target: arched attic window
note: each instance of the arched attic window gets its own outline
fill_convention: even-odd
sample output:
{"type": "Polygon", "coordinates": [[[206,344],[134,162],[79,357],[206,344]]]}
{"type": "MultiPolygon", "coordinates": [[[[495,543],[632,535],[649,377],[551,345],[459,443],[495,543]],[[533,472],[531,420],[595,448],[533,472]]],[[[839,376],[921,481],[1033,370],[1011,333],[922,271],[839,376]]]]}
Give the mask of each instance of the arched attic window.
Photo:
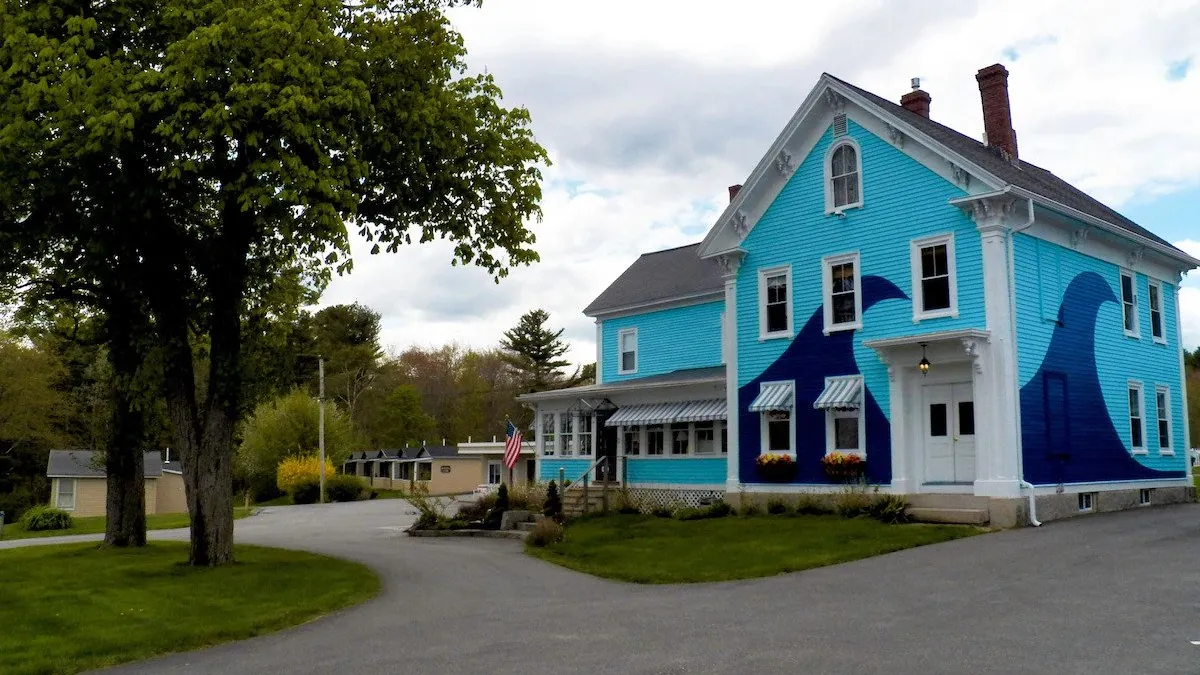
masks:
{"type": "Polygon", "coordinates": [[[826,211],[831,213],[840,212],[848,208],[862,206],[862,182],[859,145],[851,139],[846,137],[831,146],[826,156],[826,211]]]}

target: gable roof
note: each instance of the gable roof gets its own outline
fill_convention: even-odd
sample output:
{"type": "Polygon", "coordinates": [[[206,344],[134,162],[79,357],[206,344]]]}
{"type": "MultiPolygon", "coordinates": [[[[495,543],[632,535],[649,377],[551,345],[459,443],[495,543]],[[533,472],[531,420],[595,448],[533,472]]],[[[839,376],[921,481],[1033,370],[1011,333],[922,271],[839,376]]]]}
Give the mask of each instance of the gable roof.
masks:
{"type": "Polygon", "coordinates": [[[585,315],[592,316],[628,309],[632,309],[667,301],[701,297],[722,292],[724,287],[720,266],[716,261],[701,259],[698,254],[700,243],[643,254],[583,310],[585,315]]]}
{"type": "Polygon", "coordinates": [[[428,457],[435,458],[445,458],[458,456],[457,447],[455,446],[443,446],[423,445],[422,450],[426,453],[428,457]]]}
{"type": "Polygon", "coordinates": [[[1048,171],[1022,160],[1014,165],[981,142],[824,72],[815,86],[755,167],[734,199],[730,202],[702,241],[699,253],[708,259],[729,252],[743,239],[790,178],[795,167],[791,158],[806,155],[804,139],[827,127],[824,115],[832,114],[833,100],[846,99],[887,124],[890,130],[911,137],[918,145],[964,169],[978,181],[973,183],[972,192],[978,192],[976,185],[996,192],[971,195],[951,202],[959,207],[973,199],[1007,193],[1090,226],[1096,226],[1128,241],[1131,246],[1152,250],[1172,262],[1180,271],[1200,266],[1200,260],[1189,255],[1048,171]]]}
{"type": "Polygon", "coordinates": [[[1115,225],[1129,232],[1149,239],[1163,245],[1179,250],[1170,243],[1144,228],[1047,170],[1019,158],[1015,164],[1004,159],[996,150],[973,138],[931,119],[915,113],[897,104],[826,73],[823,76],[842,85],[865,98],[883,111],[908,123],[934,140],[976,164],[1005,183],[1019,187],[1115,225]]]}
{"type": "MultiPolygon", "coordinates": [[[[106,476],[102,453],[84,450],[51,450],[49,454],[46,477],[77,478],[102,478],[106,476]]],[[[144,474],[146,478],[156,478],[162,475],[163,468],[161,454],[157,451],[148,451],[143,454],[144,474]]]]}

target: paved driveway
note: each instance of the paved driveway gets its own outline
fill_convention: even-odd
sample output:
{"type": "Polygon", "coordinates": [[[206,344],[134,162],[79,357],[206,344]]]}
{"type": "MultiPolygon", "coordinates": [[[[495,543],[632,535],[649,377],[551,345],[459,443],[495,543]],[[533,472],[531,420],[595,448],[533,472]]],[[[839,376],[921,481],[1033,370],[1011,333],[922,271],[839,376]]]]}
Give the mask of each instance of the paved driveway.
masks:
{"type": "Polygon", "coordinates": [[[889,675],[958,673],[1171,673],[1200,673],[1200,599],[1200,506],[1190,505],[1098,516],[950,542],[828,568],[760,580],[674,587],[637,586],[595,579],[525,557],[518,542],[498,540],[409,539],[398,533],[413,517],[401,501],[379,501],[340,505],[274,508],[236,524],[239,541],[310,549],[364,561],[379,571],[385,582],[384,594],[366,604],[283,633],[113,669],[120,674],[441,674],[518,675],[728,673],[885,673],[889,675]]]}

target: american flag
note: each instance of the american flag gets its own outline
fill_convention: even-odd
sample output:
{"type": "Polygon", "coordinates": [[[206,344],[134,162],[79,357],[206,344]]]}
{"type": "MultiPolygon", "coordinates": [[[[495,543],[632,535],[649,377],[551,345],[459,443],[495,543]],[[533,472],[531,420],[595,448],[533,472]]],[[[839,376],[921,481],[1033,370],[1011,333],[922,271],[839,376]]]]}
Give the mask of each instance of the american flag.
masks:
{"type": "Polygon", "coordinates": [[[514,468],[518,460],[523,440],[521,433],[510,420],[507,424],[507,429],[504,459],[504,465],[511,470],[514,468]]]}

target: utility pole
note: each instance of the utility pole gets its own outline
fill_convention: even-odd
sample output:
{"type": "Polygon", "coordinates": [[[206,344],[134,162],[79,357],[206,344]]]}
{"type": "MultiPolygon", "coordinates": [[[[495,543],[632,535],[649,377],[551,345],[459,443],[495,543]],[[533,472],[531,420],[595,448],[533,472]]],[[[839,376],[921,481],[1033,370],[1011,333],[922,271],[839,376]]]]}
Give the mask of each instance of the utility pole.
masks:
{"type": "Polygon", "coordinates": [[[318,355],[319,369],[319,474],[319,503],[325,503],[325,487],[326,483],[324,417],[325,380],[324,371],[324,361],[322,356],[318,355]]]}

